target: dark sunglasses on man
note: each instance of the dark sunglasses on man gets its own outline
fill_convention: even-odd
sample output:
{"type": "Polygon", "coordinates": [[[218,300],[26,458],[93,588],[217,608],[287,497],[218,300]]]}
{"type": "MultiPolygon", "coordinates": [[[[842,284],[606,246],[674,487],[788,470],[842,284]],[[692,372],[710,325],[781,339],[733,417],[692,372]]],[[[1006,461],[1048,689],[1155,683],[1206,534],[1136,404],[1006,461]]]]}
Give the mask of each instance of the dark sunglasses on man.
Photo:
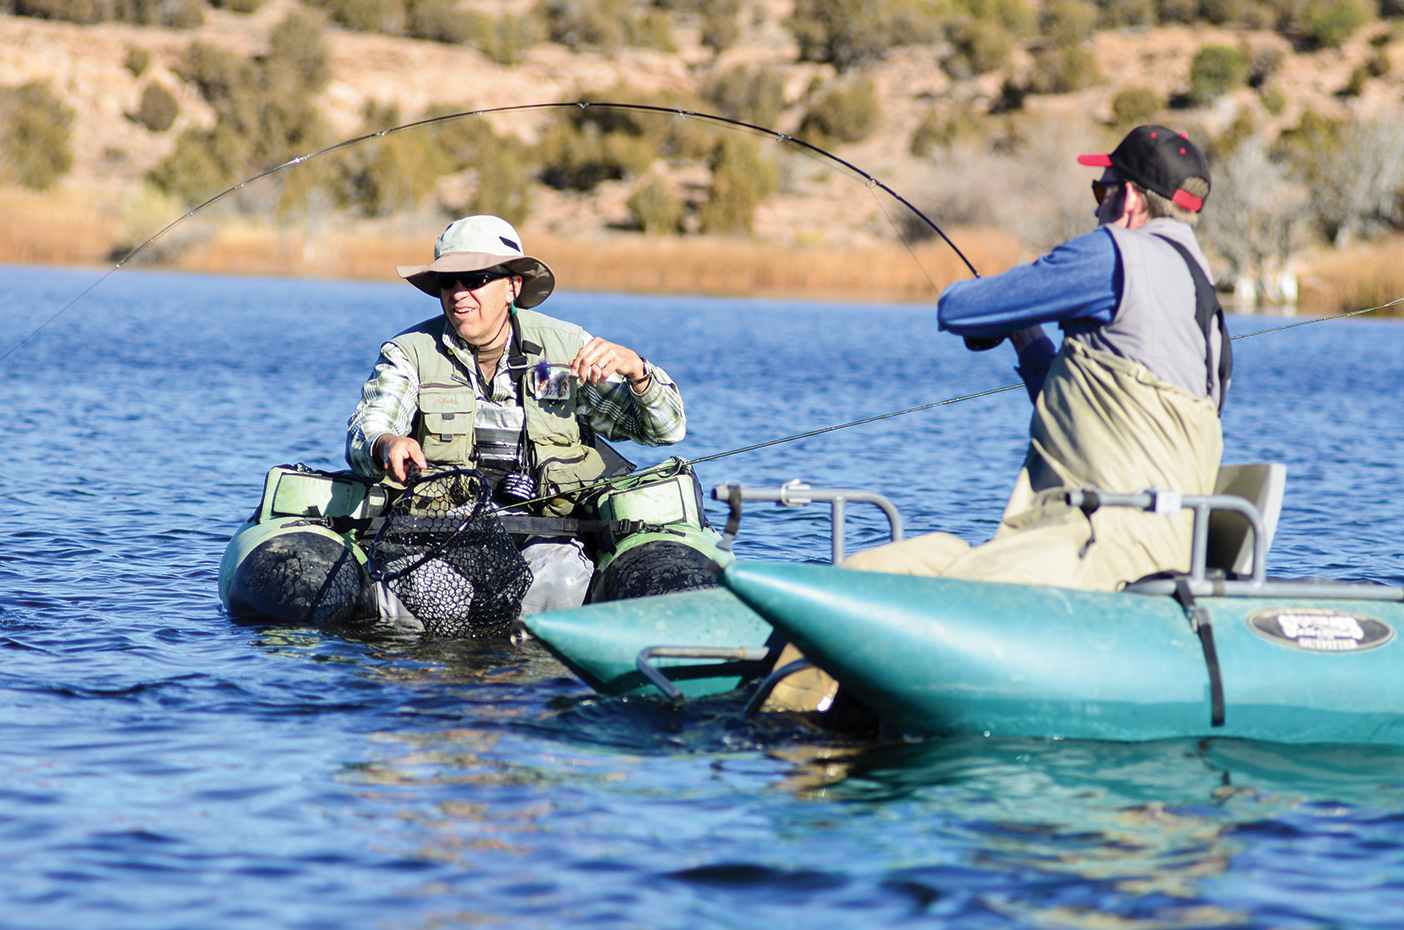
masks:
{"type": "Polygon", "coordinates": [[[1125,186],[1128,182],[1124,181],[1106,182],[1099,180],[1093,180],[1091,184],[1093,194],[1098,206],[1102,205],[1106,198],[1113,192],[1125,186]]]}
{"type": "Polygon", "coordinates": [[[460,285],[467,290],[476,290],[495,280],[511,276],[508,272],[497,270],[483,270],[470,272],[441,272],[436,274],[437,283],[440,290],[454,290],[460,285]]]}

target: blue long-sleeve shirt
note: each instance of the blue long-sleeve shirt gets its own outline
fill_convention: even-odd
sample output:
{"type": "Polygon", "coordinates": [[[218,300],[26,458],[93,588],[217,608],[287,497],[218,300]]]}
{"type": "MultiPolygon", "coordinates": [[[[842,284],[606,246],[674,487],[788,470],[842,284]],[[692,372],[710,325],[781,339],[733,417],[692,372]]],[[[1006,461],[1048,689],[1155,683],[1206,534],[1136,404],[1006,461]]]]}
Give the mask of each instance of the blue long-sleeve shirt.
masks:
{"type": "MultiPolygon", "coordinates": [[[[938,302],[938,328],[963,336],[998,337],[1035,325],[1055,323],[1068,332],[1109,324],[1121,297],[1123,286],[1122,266],[1113,238],[1107,230],[1100,228],[1062,244],[1040,259],[988,278],[956,282],[945,289],[938,302]]],[[[1019,356],[1018,370],[1032,398],[1037,398],[1056,350],[1051,340],[1045,337],[1026,346],[1019,356]]]]}

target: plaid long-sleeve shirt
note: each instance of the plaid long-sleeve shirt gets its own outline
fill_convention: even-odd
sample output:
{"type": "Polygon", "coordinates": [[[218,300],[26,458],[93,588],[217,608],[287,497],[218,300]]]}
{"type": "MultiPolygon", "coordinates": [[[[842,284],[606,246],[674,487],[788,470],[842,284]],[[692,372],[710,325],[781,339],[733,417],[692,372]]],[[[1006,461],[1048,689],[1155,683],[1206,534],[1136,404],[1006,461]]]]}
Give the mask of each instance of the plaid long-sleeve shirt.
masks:
{"type": "MultiPolygon", "coordinates": [[[[672,379],[659,367],[650,363],[650,382],[640,394],[617,375],[599,384],[583,383],[579,387],[577,412],[597,433],[608,439],[626,439],[652,446],[673,444],[685,437],[686,423],[681,395],[672,379]]],[[[385,473],[372,454],[373,443],[381,434],[410,435],[416,413],[420,380],[418,372],[404,351],[389,341],[382,346],[379,361],[363,388],[362,397],[348,423],[346,460],[357,474],[378,478],[385,473]]],[[[490,384],[484,386],[471,351],[448,331],[443,338],[446,346],[466,368],[478,397],[480,423],[501,430],[520,430],[525,419],[518,395],[518,386],[502,363],[490,384]]],[[[582,332],[581,347],[593,337],[582,332]]]]}

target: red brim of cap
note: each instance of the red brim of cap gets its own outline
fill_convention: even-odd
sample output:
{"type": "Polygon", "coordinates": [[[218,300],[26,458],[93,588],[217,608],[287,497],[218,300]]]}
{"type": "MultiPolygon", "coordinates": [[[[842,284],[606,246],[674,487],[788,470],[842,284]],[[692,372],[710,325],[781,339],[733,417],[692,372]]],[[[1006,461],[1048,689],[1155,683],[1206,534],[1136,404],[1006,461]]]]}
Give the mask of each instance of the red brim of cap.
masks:
{"type": "Polygon", "coordinates": [[[1112,167],[1112,162],[1110,154],[1084,154],[1077,157],[1077,162],[1082,165],[1093,167],[1112,167]]]}
{"type": "Polygon", "coordinates": [[[1196,197],[1181,189],[1176,191],[1172,199],[1173,202],[1182,207],[1195,212],[1200,211],[1203,205],[1203,199],[1196,197]]]}

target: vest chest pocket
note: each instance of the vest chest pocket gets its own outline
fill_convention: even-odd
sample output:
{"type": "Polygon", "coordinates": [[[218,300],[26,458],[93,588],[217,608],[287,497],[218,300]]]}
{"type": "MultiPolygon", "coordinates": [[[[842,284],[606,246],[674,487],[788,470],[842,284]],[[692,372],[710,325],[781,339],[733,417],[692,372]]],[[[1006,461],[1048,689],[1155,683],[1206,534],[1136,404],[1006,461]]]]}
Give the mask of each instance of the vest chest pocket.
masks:
{"type": "MultiPolygon", "coordinates": [[[[597,481],[605,471],[605,462],[597,450],[576,442],[536,442],[535,446],[540,492],[544,495],[567,493],[597,481]]],[[[555,498],[542,507],[547,514],[567,516],[574,510],[575,502],[569,495],[555,498]]]]}
{"type": "Polygon", "coordinates": [[[477,400],[471,387],[463,386],[449,387],[423,387],[419,394],[420,411],[418,437],[426,457],[431,464],[465,465],[470,462],[474,452],[473,433],[477,400]]]}

